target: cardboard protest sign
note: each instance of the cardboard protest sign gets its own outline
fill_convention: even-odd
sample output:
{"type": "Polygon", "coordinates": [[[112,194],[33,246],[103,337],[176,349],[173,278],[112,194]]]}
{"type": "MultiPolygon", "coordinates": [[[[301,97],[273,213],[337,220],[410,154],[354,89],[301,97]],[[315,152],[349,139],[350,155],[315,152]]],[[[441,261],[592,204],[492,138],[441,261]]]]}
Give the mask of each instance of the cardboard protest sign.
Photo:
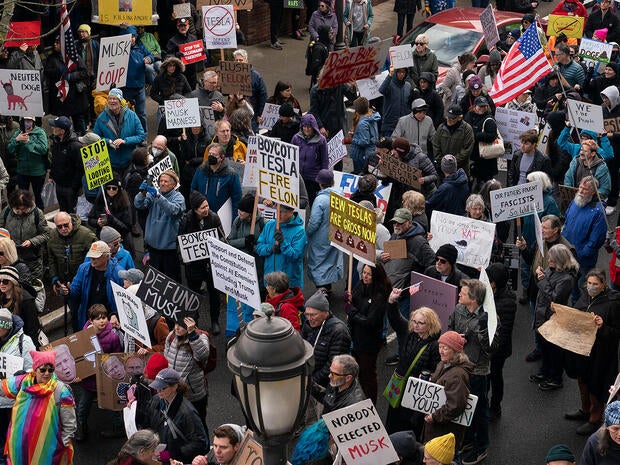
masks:
{"type": "Polygon", "coordinates": [[[131,44],[131,33],[126,35],[107,37],[102,37],[100,43],[96,85],[96,91],[108,91],[112,83],[118,88],[123,87],[126,85],[129,56],[131,44]]]}
{"type": "Polygon", "coordinates": [[[198,231],[177,236],[177,238],[182,259],[185,264],[195,261],[207,259],[209,258],[207,243],[206,239],[209,237],[218,238],[218,232],[216,228],[198,231]]]}
{"type": "Polygon", "coordinates": [[[433,237],[429,243],[435,252],[442,244],[451,244],[455,246],[458,252],[457,263],[476,268],[480,267],[485,268],[489,265],[494,240],[496,224],[450,214],[436,210],[432,213],[430,226],[433,237]]]}
{"type": "MultiPolygon", "coordinates": [[[[179,50],[183,55],[181,58],[183,64],[189,64],[199,62],[205,60],[206,56],[202,39],[184,44],[179,44],[179,50]]],[[[179,4],[173,6],[187,5],[191,5],[187,3],[188,4],[179,4]]]]}
{"type": "MultiPolygon", "coordinates": [[[[350,173],[345,173],[338,171],[334,171],[334,187],[339,188],[345,197],[349,198],[352,194],[358,190],[358,184],[360,176],[350,173]]],[[[387,210],[387,206],[391,192],[392,187],[392,183],[384,186],[380,181],[374,193],[376,200],[377,207],[385,214],[387,210]]]]}
{"type": "Polygon", "coordinates": [[[573,200],[575,198],[575,194],[578,192],[578,188],[559,184],[558,186],[558,190],[560,197],[560,211],[565,212],[570,204],[573,200]]]}
{"type": "Polygon", "coordinates": [[[399,239],[397,240],[388,240],[383,243],[383,253],[390,253],[390,259],[398,259],[407,257],[406,239],[399,239]]]}
{"type": "Polygon", "coordinates": [[[347,465],[385,465],[399,460],[389,437],[371,400],[367,399],[350,406],[336,410],[322,416],[331,435],[347,465]]]}
{"type": "Polygon", "coordinates": [[[280,105],[273,104],[269,103],[265,103],[265,104],[262,116],[263,121],[260,123],[259,128],[271,130],[275,124],[279,119],[279,113],[280,105]]]}
{"type": "Polygon", "coordinates": [[[422,188],[419,180],[422,176],[421,170],[401,161],[398,157],[390,153],[381,155],[381,160],[379,167],[382,173],[397,181],[412,187],[418,191],[422,188]]]}
{"type": "Polygon", "coordinates": [[[329,226],[328,233],[331,245],[349,254],[355,255],[362,262],[374,267],[376,256],[376,213],[372,210],[367,209],[352,201],[332,191],[330,195],[329,226]]]}
{"type": "Polygon", "coordinates": [[[500,106],[496,110],[496,119],[497,127],[505,142],[511,143],[511,150],[507,150],[506,158],[511,159],[514,152],[520,149],[520,135],[528,130],[537,128],[537,123],[538,119],[536,114],[517,110],[512,110],[500,106]]]}
{"type": "Polygon", "coordinates": [[[181,18],[191,18],[191,4],[189,3],[182,3],[178,4],[174,4],[173,7],[173,14],[174,18],[178,19],[181,18]]]}
{"type": "Polygon", "coordinates": [[[232,5],[235,10],[253,10],[253,0],[197,0],[197,8],[201,8],[202,6],[213,5],[232,5]]]}
{"type": "Polygon", "coordinates": [[[299,208],[299,147],[291,144],[258,135],[257,139],[258,161],[258,192],[261,197],[269,199],[276,203],[286,205],[292,208],[299,208]]]}
{"type": "Polygon", "coordinates": [[[83,330],[52,342],[40,350],[50,350],[52,349],[56,351],[56,369],[55,373],[60,380],[66,383],[71,383],[78,382],[89,376],[94,375],[96,371],[95,362],[95,354],[102,352],[94,327],[91,326],[83,330]]]}
{"type": "Polygon", "coordinates": [[[620,132],[620,117],[615,117],[617,118],[605,118],[603,121],[604,132],[620,132]]]}
{"type": "Polygon", "coordinates": [[[149,266],[144,270],[145,276],[136,292],[136,296],[141,299],[143,303],[161,312],[165,317],[178,322],[182,322],[184,317],[188,314],[192,315],[199,311],[201,300],[201,295],[183,286],[157,270],[149,266]]]}
{"type": "MultiPolygon", "coordinates": [[[[445,405],[446,401],[445,388],[442,386],[428,381],[413,377],[409,377],[402,398],[401,405],[406,408],[425,414],[431,414],[438,410],[441,406],[445,405]]],[[[456,418],[451,422],[466,426],[470,426],[478,399],[475,395],[469,394],[466,407],[462,414],[456,418]]]]}
{"type": "Polygon", "coordinates": [[[4,353],[0,353],[0,380],[8,378],[14,375],[18,371],[23,370],[24,361],[22,357],[17,356],[4,353]]]}
{"type": "Polygon", "coordinates": [[[410,309],[416,309],[425,306],[433,309],[439,317],[442,327],[442,331],[446,331],[448,327],[448,319],[454,310],[458,297],[458,287],[453,285],[416,272],[411,272],[411,283],[422,282],[419,291],[410,296],[410,309]]]}
{"type": "Polygon", "coordinates": [[[386,70],[381,73],[375,76],[363,79],[357,80],[356,83],[360,96],[367,98],[369,100],[371,100],[382,97],[382,95],[379,91],[380,87],[388,75],[390,71],[386,70]]]}
{"type": "Polygon", "coordinates": [[[480,15],[480,20],[482,29],[484,33],[486,44],[487,49],[490,50],[494,47],[494,45],[500,41],[500,39],[496,21],[494,14],[493,5],[488,5],[480,15]]]}
{"type": "Polygon", "coordinates": [[[149,336],[149,332],[142,304],[139,298],[132,293],[127,291],[121,286],[111,281],[111,283],[121,328],[126,333],[140,342],[147,347],[151,348],[151,341],[149,336]]]}
{"type": "Polygon", "coordinates": [[[551,306],[553,313],[550,318],[538,328],[538,332],[548,341],[560,347],[580,355],[589,356],[596,337],[597,327],[594,321],[594,315],[589,312],[579,310],[552,302],[551,306]]]}
{"type": "Polygon", "coordinates": [[[547,147],[549,140],[549,136],[551,129],[550,125],[547,122],[540,133],[537,147],[539,151],[544,154],[547,153],[547,147]]]}
{"type": "Polygon", "coordinates": [[[221,92],[225,94],[233,94],[252,95],[251,74],[251,64],[226,61],[220,61],[221,92]]]}
{"type": "Polygon", "coordinates": [[[217,5],[215,6],[203,6],[202,10],[203,16],[204,36],[205,44],[207,49],[220,48],[237,48],[237,43],[236,34],[234,13],[232,5],[217,5]]]}
{"type": "Polygon", "coordinates": [[[548,23],[546,33],[547,36],[557,36],[561,33],[563,33],[569,38],[582,38],[585,20],[585,17],[575,16],[569,16],[550,14],[548,17],[548,23]]]}
{"type": "Polygon", "coordinates": [[[347,155],[347,151],[346,147],[342,142],[344,135],[342,129],[337,132],[337,134],[328,141],[328,151],[329,167],[330,169],[347,155]]]}
{"type": "Polygon", "coordinates": [[[573,126],[578,128],[592,131],[598,134],[602,132],[604,128],[602,106],[584,102],[578,101],[571,99],[567,99],[568,109],[568,117],[573,125],[573,126]]]}
{"type": "Polygon", "coordinates": [[[211,256],[211,265],[214,287],[219,290],[244,303],[255,309],[259,309],[261,302],[258,279],[256,269],[255,257],[245,253],[215,238],[207,237],[207,241],[209,252],[211,256]]]}
{"type": "Polygon", "coordinates": [[[496,330],[497,330],[498,320],[494,297],[493,289],[485,269],[481,268],[479,280],[485,285],[486,292],[483,304],[483,310],[488,314],[487,326],[489,338],[489,344],[491,345],[495,336],[496,330]]]}
{"type": "Polygon", "coordinates": [[[130,386],[131,376],[143,374],[146,364],[152,353],[140,355],[136,353],[98,353],[96,356],[96,380],[98,407],[102,409],[117,411],[122,411],[125,407],[127,403],[127,392],[130,386]]]}
{"type": "Polygon", "coordinates": [[[394,69],[414,67],[413,53],[413,49],[410,43],[405,45],[402,45],[390,47],[388,54],[390,59],[391,65],[394,69]]]}
{"type": "Polygon", "coordinates": [[[243,175],[242,185],[247,188],[258,188],[258,147],[257,136],[249,136],[248,140],[244,172],[243,175]]]}
{"type": "Polygon", "coordinates": [[[165,156],[164,158],[149,168],[148,169],[148,175],[152,177],[152,182],[154,186],[159,186],[159,178],[162,173],[167,170],[173,170],[172,160],[171,160],[170,156],[165,156]]]}
{"type": "Polygon", "coordinates": [[[332,87],[352,81],[371,77],[380,73],[388,51],[391,40],[367,45],[350,48],[346,48],[340,51],[330,52],[319,77],[319,89],[332,87]]]}
{"type": "Polygon", "coordinates": [[[604,63],[608,63],[610,61],[613,45],[609,43],[592,40],[593,39],[582,38],[579,45],[578,56],[584,58],[604,63]]]}
{"type": "Polygon", "coordinates": [[[134,25],[153,25],[153,2],[138,0],[98,0],[98,23],[103,24],[117,25],[124,23],[134,25]]]}
{"type": "Polygon", "coordinates": [[[0,114],[10,116],[44,116],[41,74],[38,70],[18,70],[0,69],[0,85],[3,89],[0,92],[0,114]]]}
{"type": "Polygon", "coordinates": [[[85,173],[88,189],[94,189],[103,185],[113,180],[113,173],[107,145],[105,139],[101,139],[93,143],[80,148],[80,153],[85,173]]]}
{"type": "Polygon", "coordinates": [[[201,125],[201,120],[199,108],[198,98],[183,98],[185,99],[168,100],[164,101],[166,124],[167,129],[197,127],[201,125]]]}
{"type": "Polygon", "coordinates": [[[538,182],[527,183],[501,189],[490,192],[491,207],[492,215],[492,221],[496,223],[532,214],[535,210],[540,211],[544,210],[542,191],[542,184],[538,182]]]}
{"type": "Polygon", "coordinates": [[[263,455],[262,446],[254,439],[252,431],[246,430],[237,452],[231,465],[263,465],[263,455]]]}
{"type": "Polygon", "coordinates": [[[29,46],[38,47],[40,43],[41,27],[41,22],[37,20],[38,21],[23,21],[11,22],[9,25],[9,29],[6,34],[6,39],[3,44],[4,48],[15,47],[20,47],[24,42],[29,46]]]}

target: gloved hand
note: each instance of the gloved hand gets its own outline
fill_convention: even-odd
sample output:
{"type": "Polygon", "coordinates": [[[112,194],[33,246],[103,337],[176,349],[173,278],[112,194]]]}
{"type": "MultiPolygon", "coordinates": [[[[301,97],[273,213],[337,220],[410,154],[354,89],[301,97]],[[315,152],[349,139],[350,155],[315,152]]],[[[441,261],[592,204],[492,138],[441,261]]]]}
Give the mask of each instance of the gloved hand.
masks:
{"type": "Polygon", "coordinates": [[[139,187],[139,191],[146,191],[147,189],[147,185],[146,181],[143,181],[140,185],[139,187]]]}
{"type": "Polygon", "coordinates": [[[245,237],[245,248],[249,250],[253,250],[255,243],[255,236],[252,234],[250,234],[245,237]]]}
{"type": "Polygon", "coordinates": [[[275,254],[280,253],[280,245],[278,244],[274,244],[272,247],[272,253],[275,254]]]}
{"type": "Polygon", "coordinates": [[[149,193],[156,197],[158,196],[158,192],[156,188],[152,186],[148,186],[146,189],[148,193],[149,193]]]}
{"type": "Polygon", "coordinates": [[[274,234],[274,238],[280,245],[284,241],[284,237],[282,231],[280,230],[276,230],[274,234]]]}

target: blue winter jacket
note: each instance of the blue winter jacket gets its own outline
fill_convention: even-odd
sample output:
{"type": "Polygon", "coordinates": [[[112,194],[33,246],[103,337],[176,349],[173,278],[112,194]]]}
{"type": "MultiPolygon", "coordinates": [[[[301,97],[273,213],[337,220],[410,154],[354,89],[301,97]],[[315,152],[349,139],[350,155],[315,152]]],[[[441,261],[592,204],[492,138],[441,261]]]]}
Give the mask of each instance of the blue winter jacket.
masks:
{"type": "MultiPolygon", "coordinates": [[[[82,263],[79,267],[75,276],[71,282],[69,300],[69,307],[71,311],[72,319],[72,327],[74,331],[78,331],[82,329],[86,323],[87,317],[88,303],[93,269],[90,263],[82,263]]],[[[118,273],[119,269],[117,260],[109,260],[107,268],[104,274],[106,282],[106,292],[108,300],[108,307],[110,310],[110,314],[116,314],[117,312],[114,296],[112,289],[111,281],[123,287],[123,279],[119,278],[118,273]]]]}
{"type": "Polygon", "coordinates": [[[219,169],[214,173],[206,162],[200,168],[195,171],[191,184],[191,190],[196,190],[205,196],[212,211],[217,212],[230,197],[232,204],[232,221],[238,216],[238,204],[242,196],[242,190],[238,174],[228,165],[228,161],[225,159],[219,169]]]}
{"type": "Polygon", "coordinates": [[[341,279],[343,275],[343,254],[339,249],[332,247],[328,236],[330,203],[330,192],[342,193],[339,189],[327,188],[319,191],[312,205],[310,216],[308,220],[306,229],[308,242],[308,257],[307,270],[309,278],[314,282],[317,287],[333,283],[341,279]]]}
{"type": "Polygon", "coordinates": [[[146,135],[138,116],[130,109],[126,107],[121,108],[117,125],[116,119],[106,105],[102,113],[98,116],[92,131],[108,142],[108,149],[112,168],[123,170],[129,166],[132,151],[142,142],[146,140],[146,135]],[[118,138],[122,139],[126,142],[117,149],[114,149],[109,142],[118,138]]]}
{"type": "MultiPolygon", "coordinates": [[[[596,156],[591,163],[590,167],[591,167],[594,177],[598,180],[599,184],[598,190],[601,198],[606,199],[611,190],[611,179],[609,169],[603,159],[597,156],[596,156]]],[[[575,158],[573,158],[565,175],[564,181],[564,185],[574,187],[578,187],[579,183],[576,177],[576,173],[580,164],[583,164],[579,156],[575,158]]]]}
{"type": "Polygon", "coordinates": [[[584,270],[588,270],[596,265],[599,250],[605,241],[607,232],[604,208],[600,203],[593,201],[584,207],[580,208],[572,201],[567,209],[562,234],[575,248],[580,266],[584,270]]]}
{"type": "Polygon", "coordinates": [[[328,160],[327,142],[324,136],[320,134],[318,125],[315,117],[311,114],[306,114],[301,117],[300,127],[309,126],[314,129],[314,134],[310,138],[306,138],[302,130],[292,137],[291,144],[299,146],[299,159],[300,173],[303,179],[307,181],[315,182],[316,177],[321,169],[328,169],[329,159],[328,160]]]}
{"type": "MultiPolygon", "coordinates": [[[[571,159],[578,157],[580,152],[581,147],[581,143],[574,143],[570,135],[570,127],[564,127],[557,140],[557,144],[560,149],[565,151],[570,155],[571,159]]],[[[605,160],[613,159],[614,155],[613,149],[607,135],[600,138],[599,139],[597,134],[588,130],[583,130],[579,133],[589,135],[592,139],[598,143],[599,147],[597,153],[605,160]]]]}
{"type": "Polygon", "coordinates": [[[152,64],[155,60],[152,54],[146,49],[142,43],[136,41],[136,44],[130,48],[129,62],[127,74],[126,87],[141,88],[145,86],[145,68],[144,58],[149,58],[152,64]]]}
{"type": "Polygon", "coordinates": [[[276,225],[276,219],[267,222],[258,239],[256,246],[256,251],[259,256],[265,257],[264,271],[265,275],[271,272],[280,271],[286,273],[289,278],[290,287],[298,286],[303,289],[304,281],[304,269],[303,262],[307,241],[306,232],[303,225],[303,221],[296,211],[288,223],[280,223],[280,228],[284,237],[283,241],[280,245],[280,253],[273,253],[273,248],[275,241],[274,236],[276,225]]]}
{"type": "Polygon", "coordinates": [[[433,210],[436,210],[457,215],[464,215],[466,202],[469,195],[469,189],[467,173],[460,167],[455,173],[448,176],[444,179],[442,184],[434,191],[426,201],[426,212],[429,218],[433,210]]]}
{"type": "Polygon", "coordinates": [[[381,116],[379,112],[375,112],[369,116],[362,116],[357,123],[353,136],[349,154],[353,161],[359,165],[360,163],[364,164],[368,156],[374,154],[376,147],[373,142],[379,139],[378,125],[381,120],[381,116]]]}
{"type": "Polygon", "coordinates": [[[177,246],[177,237],[181,218],[186,209],[183,195],[174,189],[165,194],[161,194],[157,197],[150,193],[144,194],[138,193],[134,200],[134,205],[137,209],[144,210],[150,209],[147,218],[144,237],[145,243],[154,248],[160,250],[176,250],[177,246]]]}
{"type": "Polygon", "coordinates": [[[388,75],[381,85],[378,91],[384,96],[382,111],[382,133],[391,135],[395,128],[399,118],[406,115],[410,112],[408,101],[412,88],[410,82],[406,80],[406,76],[402,81],[393,76],[388,75]]]}

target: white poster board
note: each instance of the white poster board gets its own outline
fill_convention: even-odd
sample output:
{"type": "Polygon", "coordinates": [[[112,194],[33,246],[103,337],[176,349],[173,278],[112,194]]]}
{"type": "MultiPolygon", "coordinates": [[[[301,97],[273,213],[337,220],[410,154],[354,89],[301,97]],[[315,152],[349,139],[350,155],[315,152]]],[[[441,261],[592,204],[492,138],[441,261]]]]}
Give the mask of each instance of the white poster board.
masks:
{"type": "Polygon", "coordinates": [[[394,69],[414,67],[413,53],[413,49],[411,44],[405,44],[407,45],[402,45],[390,47],[388,54],[389,54],[391,65],[394,69]]]}
{"type": "Polygon", "coordinates": [[[124,87],[126,83],[131,43],[131,33],[126,35],[107,37],[102,37],[100,42],[96,87],[96,91],[108,91],[112,83],[118,88],[124,87]]]}
{"type": "Polygon", "coordinates": [[[387,432],[371,400],[367,399],[352,405],[329,413],[322,416],[329,431],[347,465],[384,465],[397,462],[399,459],[387,432]]]}
{"type": "MultiPolygon", "coordinates": [[[[10,116],[44,116],[43,100],[41,76],[41,72],[34,70],[18,70],[0,69],[0,84],[2,88],[0,92],[0,114],[10,116]]],[[[55,87],[49,90],[55,94],[59,90],[55,87]]]]}
{"type": "Polygon", "coordinates": [[[382,95],[379,91],[380,87],[388,75],[390,71],[386,70],[381,73],[373,77],[357,80],[356,83],[360,96],[367,98],[369,100],[371,100],[382,97],[382,95]]]}
{"type": "Polygon", "coordinates": [[[118,314],[121,329],[134,338],[139,341],[147,347],[151,348],[151,343],[147,324],[141,300],[135,295],[114,282],[111,282],[118,314]]]}
{"type": "Polygon", "coordinates": [[[258,145],[256,136],[249,136],[248,140],[244,172],[242,185],[246,188],[258,188],[258,145]]]}
{"type": "Polygon", "coordinates": [[[542,183],[536,182],[530,182],[524,184],[491,191],[490,195],[492,218],[491,218],[494,223],[513,219],[531,214],[536,210],[540,211],[544,211],[542,183]]]}
{"type": "Polygon", "coordinates": [[[328,163],[330,169],[347,155],[347,151],[346,146],[341,142],[344,138],[343,130],[341,129],[337,134],[328,141],[328,157],[329,161],[328,163]]]}
{"type": "Polygon", "coordinates": [[[485,286],[486,291],[483,306],[484,311],[488,314],[487,325],[489,340],[489,345],[491,345],[495,336],[498,324],[498,320],[493,291],[490,281],[485,269],[481,269],[479,279],[485,286]]]}
{"type": "Polygon", "coordinates": [[[203,15],[204,37],[206,49],[223,48],[237,48],[236,32],[233,5],[213,5],[211,6],[203,6],[202,11],[203,15]]]}
{"type": "Polygon", "coordinates": [[[207,242],[210,256],[214,287],[219,290],[244,303],[255,309],[259,309],[261,304],[258,279],[256,268],[255,257],[241,251],[217,239],[211,237],[207,237],[207,242]]]}
{"type": "Polygon", "coordinates": [[[517,110],[513,110],[502,107],[496,108],[496,114],[495,118],[497,127],[505,142],[511,143],[512,150],[506,155],[507,159],[511,159],[515,151],[520,150],[520,135],[525,132],[532,129],[536,129],[538,120],[536,114],[517,110]]]}
{"type": "Polygon", "coordinates": [[[280,105],[273,104],[269,103],[265,103],[262,116],[263,121],[260,123],[259,128],[264,129],[271,130],[279,118],[279,113],[280,105]]]}
{"type": "MultiPolygon", "coordinates": [[[[342,195],[348,198],[355,192],[358,190],[358,184],[360,176],[350,173],[345,173],[338,171],[334,171],[334,187],[338,188],[342,191],[342,195]]],[[[379,182],[374,193],[377,207],[385,214],[386,213],[392,187],[392,183],[385,185],[379,182]]]]}
{"type": "MultiPolygon", "coordinates": [[[[401,405],[406,408],[426,414],[432,414],[446,403],[445,388],[440,385],[414,377],[410,377],[407,382],[402,398],[401,405]]],[[[466,426],[470,426],[474,414],[476,405],[478,400],[477,396],[470,394],[467,401],[467,405],[463,413],[451,422],[466,426]]]]}
{"type": "Polygon", "coordinates": [[[609,43],[597,41],[583,37],[580,42],[579,47],[578,55],[582,58],[605,63],[609,63],[612,52],[613,44],[609,43]]]}
{"type": "Polygon", "coordinates": [[[185,99],[177,99],[164,101],[166,124],[167,129],[188,128],[201,126],[201,114],[200,114],[198,98],[189,98],[185,99]]]}
{"type": "Polygon", "coordinates": [[[295,209],[299,208],[299,147],[295,145],[286,143],[278,140],[258,135],[257,139],[258,159],[258,188],[260,196],[271,200],[276,203],[283,204],[295,209]]]}
{"type": "Polygon", "coordinates": [[[546,154],[547,152],[547,147],[549,140],[549,135],[551,131],[551,126],[547,123],[546,123],[543,128],[539,136],[539,141],[537,147],[537,148],[541,153],[546,154]]]}
{"type": "Polygon", "coordinates": [[[218,238],[217,228],[210,229],[198,231],[177,236],[180,251],[183,263],[188,263],[209,258],[208,249],[206,239],[208,237],[218,238]]]}
{"type": "Polygon", "coordinates": [[[575,100],[567,99],[568,107],[568,117],[573,126],[583,130],[583,129],[592,131],[598,134],[604,132],[604,128],[602,106],[575,100]]]}
{"type": "Polygon", "coordinates": [[[480,15],[480,20],[482,28],[484,32],[487,50],[491,50],[495,44],[499,42],[500,38],[492,5],[488,5],[480,15]]]}
{"type": "Polygon", "coordinates": [[[489,265],[494,240],[496,224],[434,210],[432,213],[430,227],[430,231],[433,236],[429,243],[432,249],[436,251],[441,245],[448,244],[454,245],[458,252],[457,263],[474,268],[485,268],[489,265]]]}
{"type": "Polygon", "coordinates": [[[224,204],[220,208],[217,212],[217,214],[220,219],[222,227],[224,231],[225,237],[228,237],[231,231],[233,219],[232,203],[232,199],[228,198],[224,204]]]}
{"type": "Polygon", "coordinates": [[[152,176],[152,181],[154,186],[159,186],[159,178],[162,173],[167,170],[173,170],[172,162],[170,156],[167,156],[149,168],[148,169],[148,175],[152,176]]]}
{"type": "Polygon", "coordinates": [[[124,407],[123,412],[123,417],[125,430],[127,438],[129,438],[138,430],[135,421],[137,409],[137,401],[135,401],[128,407],[124,407]]]}
{"type": "Polygon", "coordinates": [[[14,375],[18,371],[23,370],[23,358],[18,356],[13,355],[4,353],[0,353],[0,380],[8,378],[14,375]]]}

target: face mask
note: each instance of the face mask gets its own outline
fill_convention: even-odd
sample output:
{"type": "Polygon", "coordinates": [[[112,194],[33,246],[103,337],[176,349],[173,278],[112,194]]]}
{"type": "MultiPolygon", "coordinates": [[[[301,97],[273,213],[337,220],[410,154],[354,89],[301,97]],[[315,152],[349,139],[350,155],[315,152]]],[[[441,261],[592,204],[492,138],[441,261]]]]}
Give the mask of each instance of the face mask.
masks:
{"type": "Polygon", "coordinates": [[[208,164],[211,165],[216,165],[218,162],[218,158],[212,155],[209,155],[208,158],[208,164]]]}
{"type": "Polygon", "coordinates": [[[601,290],[598,286],[594,286],[588,285],[586,287],[587,292],[590,297],[595,297],[602,292],[602,288],[601,290]]]}
{"type": "Polygon", "coordinates": [[[148,154],[147,157],[147,163],[150,164],[154,161],[154,158],[152,154],[148,154]]]}
{"type": "Polygon", "coordinates": [[[162,150],[158,148],[152,148],[151,151],[154,157],[155,157],[159,156],[162,152],[162,150]]]}

